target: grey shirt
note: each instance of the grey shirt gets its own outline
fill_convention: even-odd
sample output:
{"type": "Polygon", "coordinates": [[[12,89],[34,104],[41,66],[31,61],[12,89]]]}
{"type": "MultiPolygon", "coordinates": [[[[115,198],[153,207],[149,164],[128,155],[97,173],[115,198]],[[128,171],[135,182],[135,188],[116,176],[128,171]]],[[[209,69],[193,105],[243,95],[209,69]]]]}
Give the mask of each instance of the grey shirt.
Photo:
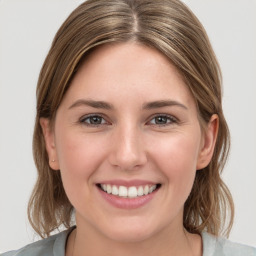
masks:
{"type": "MultiPolygon", "coordinates": [[[[42,240],[36,242],[28,245],[18,250],[7,252],[0,255],[2,256],[65,256],[65,247],[67,238],[70,233],[74,228],[69,229],[58,234],[42,240]]],[[[223,238],[215,237],[205,232],[202,233],[203,249],[203,256],[256,256],[256,248],[235,243],[229,241],[223,238]]]]}

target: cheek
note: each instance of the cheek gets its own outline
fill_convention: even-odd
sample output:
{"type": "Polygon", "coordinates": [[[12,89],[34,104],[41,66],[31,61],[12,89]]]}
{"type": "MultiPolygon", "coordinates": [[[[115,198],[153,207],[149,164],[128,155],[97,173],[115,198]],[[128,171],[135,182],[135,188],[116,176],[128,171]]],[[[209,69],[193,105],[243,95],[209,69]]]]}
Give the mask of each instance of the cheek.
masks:
{"type": "Polygon", "coordinates": [[[86,136],[80,133],[77,133],[66,131],[63,129],[56,138],[56,145],[60,169],[64,187],[67,194],[71,201],[73,202],[74,198],[78,198],[81,193],[85,194],[89,191],[89,187],[93,185],[91,177],[94,173],[99,167],[104,157],[99,144],[97,140],[96,141],[90,136],[86,136]]]}
{"type": "Polygon", "coordinates": [[[96,169],[98,164],[100,164],[100,160],[102,155],[101,152],[102,144],[101,146],[100,140],[96,140],[93,136],[87,136],[80,131],[76,132],[62,129],[56,137],[56,145],[58,157],[59,162],[61,171],[67,171],[74,174],[80,174],[80,175],[88,173],[89,175],[89,170],[96,169]]]}
{"type": "Polygon", "coordinates": [[[170,186],[172,190],[178,191],[185,196],[189,193],[192,187],[194,180],[196,169],[197,162],[200,146],[200,133],[194,133],[194,136],[191,136],[191,133],[181,134],[175,134],[175,136],[169,136],[164,139],[159,139],[157,143],[152,143],[151,151],[151,155],[155,165],[162,173],[167,181],[168,186],[170,186]]]}
{"type": "Polygon", "coordinates": [[[181,168],[180,170],[186,171],[186,169],[195,169],[196,167],[198,157],[200,148],[200,133],[188,133],[190,132],[184,133],[177,133],[175,134],[168,135],[161,137],[157,137],[153,138],[150,144],[150,151],[152,156],[154,156],[155,160],[164,165],[166,165],[166,167],[181,168]]]}

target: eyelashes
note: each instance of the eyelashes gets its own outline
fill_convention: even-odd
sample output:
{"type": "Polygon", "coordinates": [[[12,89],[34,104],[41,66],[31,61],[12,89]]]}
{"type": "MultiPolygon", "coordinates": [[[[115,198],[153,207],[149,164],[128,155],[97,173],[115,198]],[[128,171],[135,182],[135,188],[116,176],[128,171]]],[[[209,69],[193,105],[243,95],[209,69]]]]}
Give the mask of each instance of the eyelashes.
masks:
{"type": "Polygon", "coordinates": [[[108,123],[102,115],[98,114],[89,114],[91,115],[87,115],[83,117],[79,120],[79,122],[88,126],[91,126],[96,127],[101,125],[105,125],[108,124],[108,123]]]}
{"type": "Polygon", "coordinates": [[[153,125],[164,126],[176,123],[179,121],[174,117],[170,115],[163,114],[159,114],[155,116],[147,123],[149,123],[153,125]]]}
{"type": "MultiPolygon", "coordinates": [[[[157,126],[159,127],[166,126],[174,124],[176,124],[180,121],[177,118],[171,115],[163,114],[156,114],[148,119],[150,120],[145,123],[147,125],[157,126]]],[[[106,119],[103,115],[99,114],[92,114],[84,116],[79,120],[79,123],[83,124],[89,127],[97,127],[107,125],[112,125],[112,123],[106,120],[106,119]]]]}

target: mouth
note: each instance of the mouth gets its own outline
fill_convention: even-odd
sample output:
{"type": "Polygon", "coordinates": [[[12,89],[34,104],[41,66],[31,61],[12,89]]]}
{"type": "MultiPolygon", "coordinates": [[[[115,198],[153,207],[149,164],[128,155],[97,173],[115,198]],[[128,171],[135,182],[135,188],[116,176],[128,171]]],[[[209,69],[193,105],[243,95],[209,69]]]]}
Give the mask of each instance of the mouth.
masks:
{"type": "Polygon", "coordinates": [[[129,187],[121,185],[103,184],[97,184],[97,187],[104,192],[108,194],[113,195],[117,197],[124,198],[137,198],[146,196],[152,193],[157,190],[161,187],[161,184],[149,184],[137,186],[129,186],[129,187]]]}

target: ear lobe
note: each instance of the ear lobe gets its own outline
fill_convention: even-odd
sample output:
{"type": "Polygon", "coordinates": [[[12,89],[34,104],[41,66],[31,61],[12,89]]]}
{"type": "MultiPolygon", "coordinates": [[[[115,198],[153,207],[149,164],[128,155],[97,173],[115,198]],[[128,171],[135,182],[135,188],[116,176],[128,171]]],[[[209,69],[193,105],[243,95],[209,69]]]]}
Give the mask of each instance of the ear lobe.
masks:
{"type": "Polygon", "coordinates": [[[49,162],[49,166],[54,170],[59,170],[59,165],[55,143],[55,138],[54,133],[52,129],[50,124],[50,120],[46,118],[40,118],[40,124],[43,132],[46,148],[46,150],[48,154],[49,162]]]}
{"type": "Polygon", "coordinates": [[[205,168],[210,162],[212,158],[215,146],[218,133],[219,123],[219,119],[217,114],[213,114],[203,134],[201,149],[199,153],[197,164],[197,170],[199,170],[205,168]]]}

